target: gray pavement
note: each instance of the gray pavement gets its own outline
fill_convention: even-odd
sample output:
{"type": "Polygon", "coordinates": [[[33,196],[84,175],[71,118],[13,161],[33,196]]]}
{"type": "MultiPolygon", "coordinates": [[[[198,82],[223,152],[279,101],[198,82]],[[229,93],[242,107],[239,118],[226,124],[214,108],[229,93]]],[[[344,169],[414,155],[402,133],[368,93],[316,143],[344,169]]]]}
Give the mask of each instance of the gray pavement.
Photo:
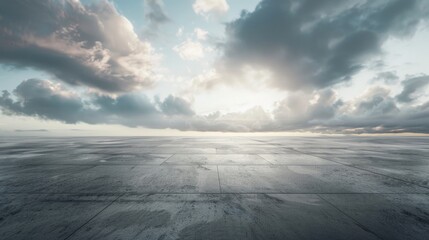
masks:
{"type": "Polygon", "coordinates": [[[0,141],[0,239],[390,239],[429,239],[429,138],[419,137],[208,137],[120,137],[44,138],[2,137],[0,141]]]}

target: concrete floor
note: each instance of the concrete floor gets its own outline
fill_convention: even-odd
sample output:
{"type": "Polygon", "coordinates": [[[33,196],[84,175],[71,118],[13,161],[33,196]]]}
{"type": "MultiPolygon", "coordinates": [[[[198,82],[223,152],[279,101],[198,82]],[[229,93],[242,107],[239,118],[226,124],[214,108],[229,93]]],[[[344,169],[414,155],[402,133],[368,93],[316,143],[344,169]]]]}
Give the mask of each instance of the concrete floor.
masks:
{"type": "Polygon", "coordinates": [[[163,137],[123,138],[0,138],[0,239],[229,239],[414,239],[429,239],[429,138],[385,137],[366,138],[362,137],[249,137],[213,138],[163,137]]]}

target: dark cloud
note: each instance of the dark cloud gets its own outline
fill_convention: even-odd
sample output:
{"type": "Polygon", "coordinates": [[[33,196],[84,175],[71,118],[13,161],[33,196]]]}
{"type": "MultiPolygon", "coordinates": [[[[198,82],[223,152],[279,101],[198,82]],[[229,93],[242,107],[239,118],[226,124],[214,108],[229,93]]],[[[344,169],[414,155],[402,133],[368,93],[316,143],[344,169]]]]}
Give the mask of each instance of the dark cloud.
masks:
{"type": "Polygon", "coordinates": [[[279,104],[274,112],[274,122],[267,128],[286,131],[305,131],[327,133],[399,133],[404,132],[429,133],[429,103],[418,106],[404,105],[401,107],[397,106],[395,99],[391,95],[389,90],[381,87],[373,87],[361,96],[351,101],[345,102],[341,100],[330,90],[325,90],[313,93],[310,96],[302,94],[298,100],[294,97],[286,99],[279,104]],[[318,96],[317,101],[308,101],[308,99],[312,99],[318,96]]]}
{"type": "Polygon", "coordinates": [[[395,71],[384,71],[386,72],[381,72],[376,75],[372,80],[374,82],[381,81],[387,84],[391,84],[397,82],[399,79],[395,71]]]}
{"type": "Polygon", "coordinates": [[[291,0],[262,0],[253,12],[242,11],[241,17],[227,24],[226,31],[227,38],[223,46],[224,54],[217,66],[219,72],[226,73],[228,81],[241,76],[243,67],[249,66],[269,69],[273,74],[273,86],[289,89],[316,89],[325,87],[349,80],[354,74],[364,68],[382,52],[382,44],[390,37],[404,37],[413,34],[420,22],[428,16],[426,1],[414,0],[391,0],[362,1],[354,0],[343,1],[337,0],[305,1],[291,0]]]}
{"type": "Polygon", "coordinates": [[[0,99],[0,104],[3,110],[7,114],[15,114],[17,113],[22,115],[37,116],[44,119],[53,119],[62,121],[68,123],[75,123],[83,120],[88,113],[84,108],[83,103],[78,96],[65,91],[61,86],[53,84],[49,82],[36,79],[30,79],[21,83],[13,92],[17,99],[17,101],[12,100],[10,92],[4,91],[0,99]]]}
{"type": "Polygon", "coordinates": [[[152,84],[152,67],[155,58],[150,44],[141,41],[136,35],[130,22],[124,17],[120,15],[112,4],[107,1],[98,1],[92,5],[84,5],[74,0],[64,0],[60,1],[48,0],[33,1],[29,0],[18,0],[14,1],[0,1],[0,63],[12,65],[18,67],[30,67],[43,70],[72,85],[83,85],[109,92],[119,92],[132,90],[152,84]]]}
{"type": "Polygon", "coordinates": [[[398,96],[397,94],[396,99],[400,102],[406,103],[413,102],[417,97],[415,95],[424,91],[426,86],[429,82],[429,76],[420,76],[403,81],[402,84],[404,86],[402,91],[398,96]]]}
{"type": "Polygon", "coordinates": [[[52,82],[35,79],[23,81],[14,91],[13,96],[5,90],[0,98],[0,107],[5,115],[18,115],[33,116],[44,119],[58,120],[65,123],[118,124],[132,127],[169,128],[187,131],[257,132],[278,131],[305,131],[329,133],[395,133],[406,132],[429,133],[429,102],[417,106],[403,103],[399,106],[388,89],[380,87],[371,88],[361,96],[353,100],[345,102],[340,99],[333,90],[328,89],[315,91],[311,93],[299,93],[291,94],[285,99],[277,103],[273,111],[269,113],[260,107],[255,107],[243,112],[235,112],[224,114],[217,112],[207,115],[196,115],[188,102],[178,97],[170,96],[162,100],[156,97],[153,101],[144,95],[135,93],[120,95],[116,97],[90,94],[81,96],[52,82]]]}
{"type": "Polygon", "coordinates": [[[50,119],[72,124],[80,122],[92,124],[104,123],[111,124],[120,124],[133,127],[142,126],[156,128],[169,128],[172,121],[179,121],[182,116],[188,116],[193,114],[188,102],[180,98],[169,95],[165,100],[151,101],[149,98],[142,94],[135,93],[125,94],[114,97],[104,95],[92,94],[83,97],[74,92],[64,88],[61,85],[48,81],[36,79],[30,79],[22,82],[13,92],[13,96],[8,91],[4,91],[0,98],[0,107],[5,115],[20,115],[33,116],[45,119],[50,119]]]}
{"type": "MultiPolygon", "coordinates": [[[[279,131],[305,131],[329,133],[393,133],[406,132],[429,133],[429,102],[419,105],[413,105],[403,102],[399,105],[388,89],[380,87],[372,87],[361,96],[353,100],[345,102],[340,99],[333,90],[328,89],[315,91],[311,93],[298,92],[290,95],[282,101],[278,102],[272,112],[268,112],[257,106],[246,111],[223,114],[217,112],[207,115],[195,115],[189,103],[179,97],[169,96],[163,100],[156,98],[152,100],[142,94],[137,93],[120,95],[116,97],[94,94],[79,95],[52,82],[35,79],[23,81],[13,92],[13,96],[5,90],[0,98],[0,107],[5,115],[22,115],[55,120],[67,123],[112,124],[118,124],[131,127],[170,128],[188,131],[256,132],[279,131]]],[[[409,87],[404,83],[404,91],[409,87]]]]}
{"type": "Polygon", "coordinates": [[[156,97],[153,101],[144,95],[136,93],[124,94],[115,97],[96,94],[88,94],[80,95],[52,82],[38,79],[30,79],[23,82],[13,91],[13,95],[5,90],[0,98],[0,108],[5,115],[17,115],[32,116],[44,119],[56,120],[71,124],[82,122],[92,124],[118,124],[131,127],[170,128],[182,130],[219,131],[247,132],[262,129],[270,119],[266,112],[261,108],[256,108],[240,113],[232,113],[224,115],[217,114],[206,116],[196,116],[188,102],[181,98],[170,95],[163,100],[156,97]]]}
{"type": "Polygon", "coordinates": [[[185,115],[190,116],[195,114],[193,110],[191,108],[188,102],[187,102],[181,98],[170,95],[162,102],[161,103],[158,99],[158,103],[160,108],[165,114],[170,115],[185,115]]]}
{"type": "Polygon", "coordinates": [[[144,95],[128,94],[124,94],[126,95],[121,95],[115,98],[108,96],[98,96],[94,97],[93,103],[99,108],[99,110],[107,115],[112,115],[122,116],[135,117],[152,115],[157,113],[158,111],[152,102],[144,95]]]}
{"type": "Polygon", "coordinates": [[[148,23],[147,29],[146,29],[145,33],[150,36],[156,36],[158,30],[161,25],[167,23],[171,21],[170,19],[165,12],[162,6],[162,0],[145,0],[145,5],[148,9],[145,14],[145,18],[147,19],[148,23]]]}
{"type": "Polygon", "coordinates": [[[389,90],[380,87],[376,87],[369,90],[360,100],[355,109],[354,114],[363,117],[368,117],[370,118],[378,116],[382,116],[393,115],[399,113],[399,110],[393,98],[389,96],[389,90]]]}

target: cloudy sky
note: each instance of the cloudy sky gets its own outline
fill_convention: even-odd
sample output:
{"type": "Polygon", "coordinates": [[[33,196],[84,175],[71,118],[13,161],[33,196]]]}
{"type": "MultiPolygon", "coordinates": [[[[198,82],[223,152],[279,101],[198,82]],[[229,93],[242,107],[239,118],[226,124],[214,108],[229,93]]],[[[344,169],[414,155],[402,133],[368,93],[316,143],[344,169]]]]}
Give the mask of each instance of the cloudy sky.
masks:
{"type": "Polygon", "coordinates": [[[429,1],[422,0],[156,0],[0,0],[0,135],[36,134],[85,135],[170,135],[186,133],[295,133],[376,134],[429,133],[429,1]]]}

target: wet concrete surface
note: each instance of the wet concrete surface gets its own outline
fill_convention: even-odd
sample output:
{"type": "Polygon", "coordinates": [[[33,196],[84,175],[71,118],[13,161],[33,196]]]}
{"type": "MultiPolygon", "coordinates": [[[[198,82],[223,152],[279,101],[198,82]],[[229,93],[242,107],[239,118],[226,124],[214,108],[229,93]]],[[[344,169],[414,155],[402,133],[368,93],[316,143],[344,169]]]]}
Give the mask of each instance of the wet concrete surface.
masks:
{"type": "Polygon", "coordinates": [[[429,138],[419,137],[210,137],[116,137],[42,138],[2,137],[0,141],[0,239],[429,239],[429,138]]]}

